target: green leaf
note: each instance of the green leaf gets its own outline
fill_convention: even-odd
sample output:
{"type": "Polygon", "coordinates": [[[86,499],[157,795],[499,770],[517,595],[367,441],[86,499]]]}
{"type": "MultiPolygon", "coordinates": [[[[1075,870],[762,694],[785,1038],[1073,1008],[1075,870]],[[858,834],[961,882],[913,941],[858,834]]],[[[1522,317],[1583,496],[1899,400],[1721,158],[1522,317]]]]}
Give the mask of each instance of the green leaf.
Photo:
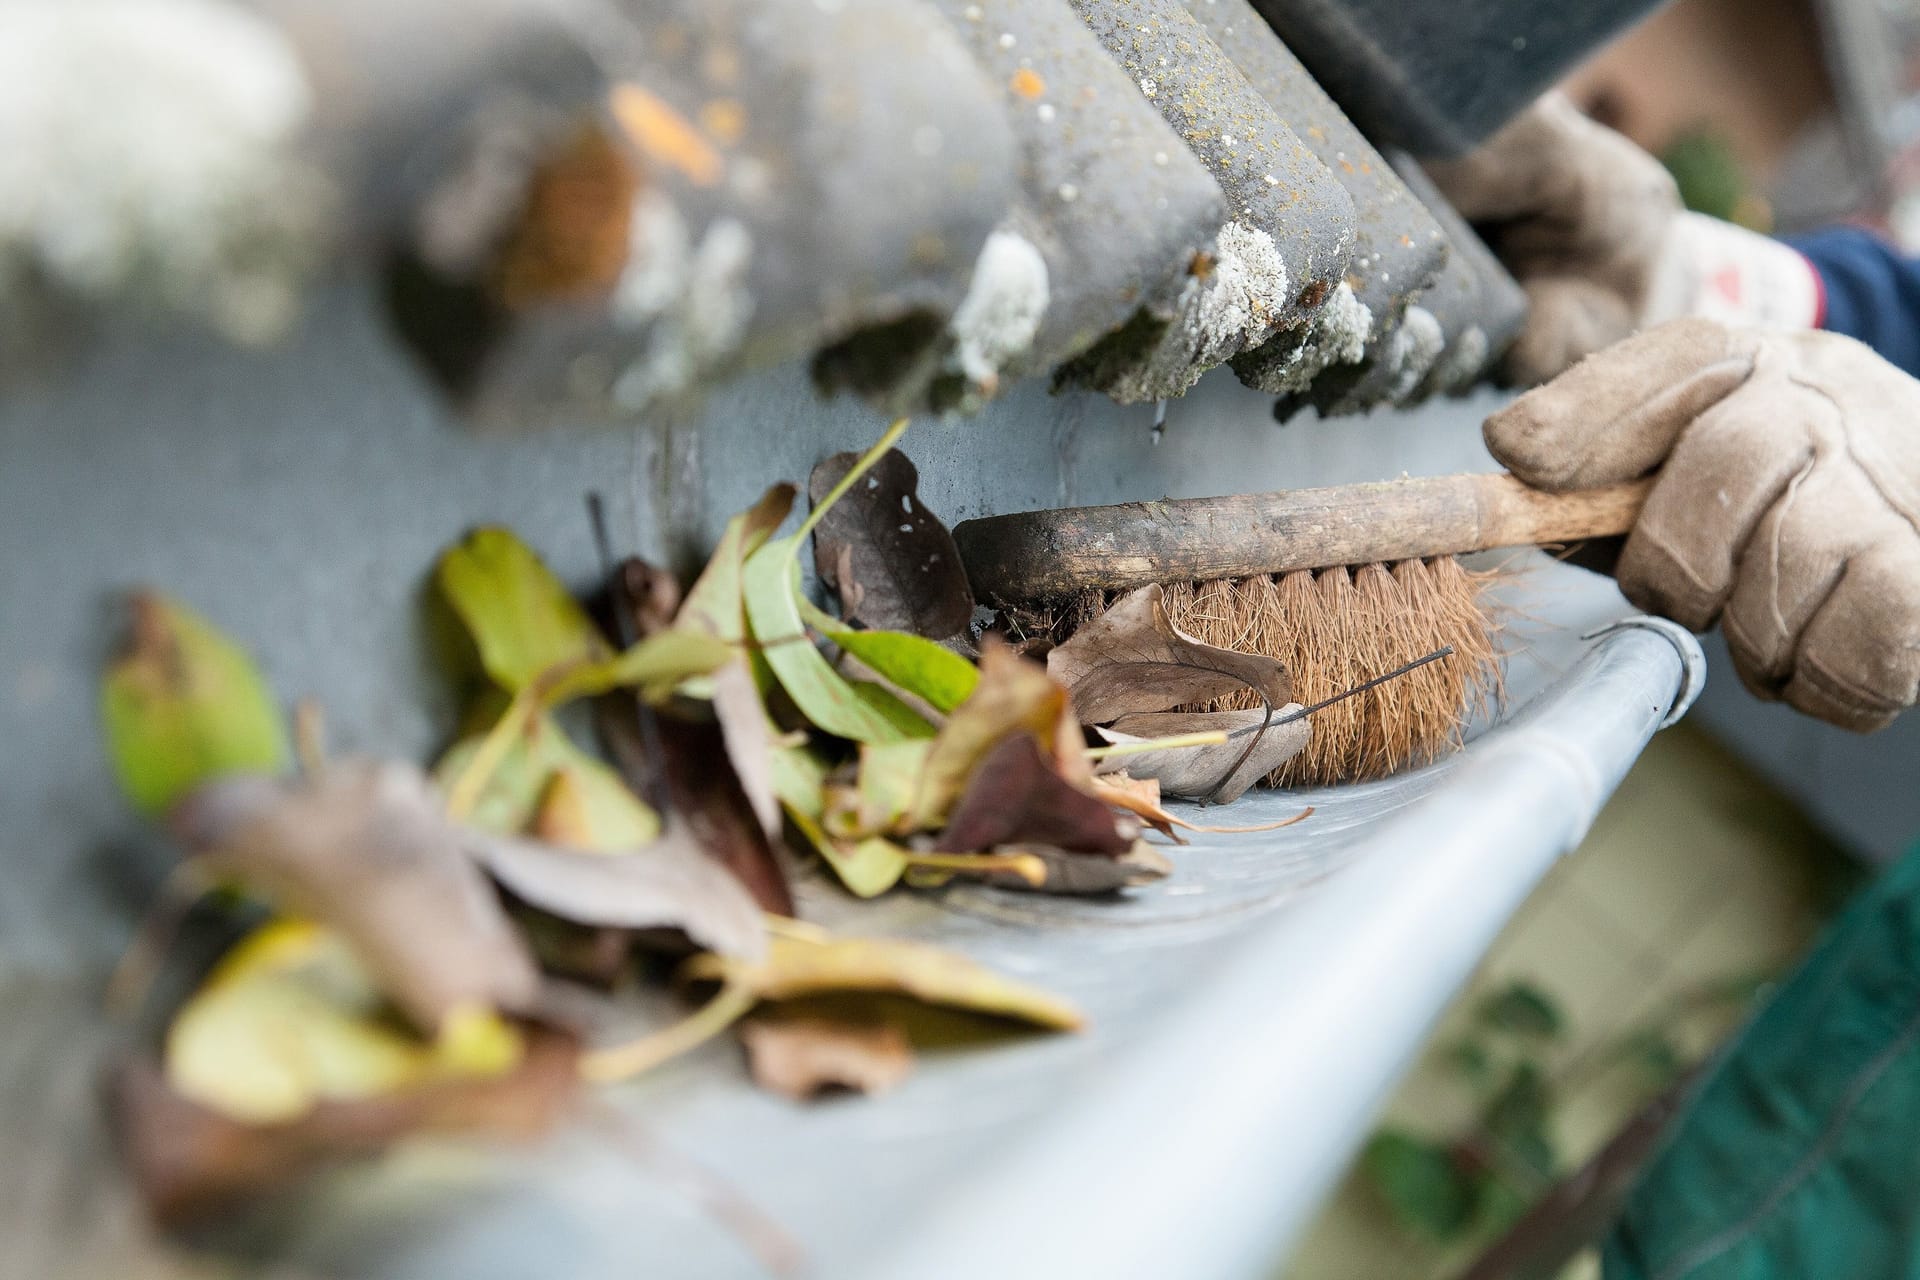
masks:
{"type": "Polygon", "coordinates": [[[1684,1067],[1684,1056],[1664,1030],[1656,1028],[1648,1028],[1629,1035],[1621,1046],[1621,1052],[1658,1083],[1665,1084],[1677,1078],[1684,1067]]]}
{"type": "Polygon", "coordinates": [[[1371,1139],[1361,1157],[1360,1168],[1401,1225],[1438,1241],[1453,1240],[1466,1232],[1474,1219],[1475,1188],[1446,1147],[1394,1130],[1382,1130],[1371,1139]]]}
{"type": "Polygon", "coordinates": [[[1483,1171],[1474,1179],[1474,1226],[1477,1233],[1488,1234],[1504,1232],[1520,1220],[1532,1206],[1534,1199],[1521,1192],[1495,1173],[1483,1171]]]}
{"type": "Polygon", "coordinates": [[[783,483],[770,488],[753,507],[730,519],[705,569],[687,593],[675,618],[676,627],[694,627],[738,645],[747,637],[744,606],[743,569],[746,559],[760,548],[789,515],[795,495],[794,486],[783,483]]]}
{"type": "Polygon", "coordinates": [[[805,622],[896,686],[923,699],[941,713],[951,713],[972,694],[979,680],[978,669],[972,662],[937,643],[920,636],[902,632],[853,629],[803,599],[801,606],[805,622]]]}
{"type": "Polygon", "coordinates": [[[647,702],[664,702],[684,681],[712,674],[735,657],[735,649],[727,642],[703,631],[676,627],[652,634],[616,656],[573,667],[557,676],[545,693],[545,703],[551,707],[579,697],[597,696],[616,688],[632,688],[647,702]]]}
{"type": "Polygon", "coordinates": [[[108,754],[123,792],[137,809],[149,816],[162,813],[204,782],[233,773],[282,773],[291,755],[281,715],[261,675],[246,654],[204,619],[175,602],[141,591],[132,597],[131,644],[104,675],[100,704],[108,754]]]}
{"type": "MultiPolygon", "coordinates": [[[[547,841],[591,852],[626,852],[659,838],[660,817],[635,795],[618,772],[574,743],[551,717],[543,717],[514,742],[490,776],[466,819],[468,825],[500,835],[536,834],[547,841]]],[[[435,767],[434,777],[445,791],[472,761],[486,735],[477,733],[455,744],[435,767]]]]}
{"type": "Polygon", "coordinates": [[[1670,141],[1658,157],[1674,178],[1685,208],[1725,221],[1739,221],[1740,206],[1748,190],[1748,182],[1737,155],[1727,139],[1712,128],[1695,127],[1684,131],[1670,141]]]}
{"type": "Polygon", "coordinates": [[[904,836],[923,827],[917,803],[932,743],[924,739],[899,743],[862,745],[857,776],[853,784],[831,783],[825,789],[827,808],[821,823],[831,836],[842,841],[875,835],[904,836]]]}
{"type": "Polygon", "coordinates": [[[830,837],[815,818],[784,799],[783,806],[789,820],[828,864],[849,891],[862,898],[871,898],[885,892],[899,882],[909,865],[905,850],[881,837],[842,841],[830,837]]]}
{"type": "Polygon", "coordinates": [[[519,692],[541,674],[569,663],[598,660],[610,653],[608,643],[569,591],[515,534],[501,527],[481,527],[442,554],[436,571],[439,586],[472,635],[483,666],[491,678],[511,692],[519,692]]]}
{"type": "Polygon", "coordinates": [[[1522,1061],[1515,1066],[1504,1087],[1489,1104],[1483,1119],[1484,1128],[1506,1153],[1522,1162],[1532,1172],[1544,1178],[1552,1175],[1559,1161],[1547,1129],[1553,1093],[1544,1072],[1536,1062],[1522,1061]]]}
{"type": "Polygon", "coordinates": [[[930,740],[935,737],[937,730],[929,721],[885,686],[871,681],[852,680],[847,683],[857,699],[890,723],[904,738],[915,740],[930,740]]]}
{"type": "Polygon", "coordinates": [[[806,719],[824,732],[859,742],[892,742],[918,736],[903,729],[891,715],[875,709],[826,661],[805,629],[800,612],[799,568],[796,557],[802,534],[767,543],[746,560],[743,579],[749,627],[776,679],[806,719]]]}
{"type": "Polygon", "coordinates": [[[1472,1085],[1482,1085],[1488,1081],[1493,1071],[1492,1060],[1484,1045],[1474,1039],[1461,1039],[1447,1046],[1444,1052],[1444,1061],[1472,1085]]]}
{"type": "Polygon", "coordinates": [[[1485,1025],[1531,1038],[1549,1040],[1559,1037],[1564,1027],[1564,1019],[1557,1004],[1544,991],[1524,981],[1518,981],[1499,991],[1489,994],[1478,1007],[1478,1018],[1485,1025]]]}
{"type": "Polygon", "coordinates": [[[773,764],[772,777],[776,797],[791,810],[795,809],[817,821],[824,810],[824,784],[830,770],[828,764],[804,746],[775,746],[772,752],[773,764]]]}

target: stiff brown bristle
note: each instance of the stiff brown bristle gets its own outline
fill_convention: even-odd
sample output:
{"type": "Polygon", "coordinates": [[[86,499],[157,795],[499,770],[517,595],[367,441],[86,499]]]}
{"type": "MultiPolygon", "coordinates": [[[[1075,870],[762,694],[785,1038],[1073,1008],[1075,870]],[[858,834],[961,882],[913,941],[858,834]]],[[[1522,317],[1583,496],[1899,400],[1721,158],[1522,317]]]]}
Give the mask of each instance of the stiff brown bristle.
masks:
{"type": "MultiPolygon", "coordinates": [[[[1291,674],[1296,702],[1312,705],[1414,659],[1452,645],[1454,654],[1313,714],[1308,746],[1266,780],[1276,786],[1321,785],[1378,778],[1430,761],[1460,745],[1469,716],[1498,702],[1503,694],[1495,616],[1485,590],[1495,574],[1471,572],[1451,557],[1367,566],[1168,586],[1165,593],[1171,619],[1181,630],[1207,643],[1279,658],[1291,674]]],[[[1103,592],[1088,592],[1053,609],[1019,616],[1025,630],[1060,640],[1111,602],[1103,592]]],[[[1258,697],[1249,691],[1201,709],[1259,706],[1258,697]]]]}

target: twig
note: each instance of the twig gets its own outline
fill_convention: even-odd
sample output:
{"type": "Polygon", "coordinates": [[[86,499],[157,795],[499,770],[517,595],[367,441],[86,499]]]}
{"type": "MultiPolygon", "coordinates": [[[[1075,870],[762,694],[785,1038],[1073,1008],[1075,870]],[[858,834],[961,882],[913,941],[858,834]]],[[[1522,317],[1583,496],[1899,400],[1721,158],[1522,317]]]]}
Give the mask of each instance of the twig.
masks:
{"type": "Polygon", "coordinates": [[[804,1248],[786,1229],[727,1182],[686,1155],[666,1145],[631,1115],[601,1098],[589,1109],[606,1123],[597,1126],[601,1131],[615,1134],[643,1165],[653,1168],[672,1181],[723,1227],[731,1232],[768,1273],[779,1278],[798,1275],[807,1267],[804,1248]]]}

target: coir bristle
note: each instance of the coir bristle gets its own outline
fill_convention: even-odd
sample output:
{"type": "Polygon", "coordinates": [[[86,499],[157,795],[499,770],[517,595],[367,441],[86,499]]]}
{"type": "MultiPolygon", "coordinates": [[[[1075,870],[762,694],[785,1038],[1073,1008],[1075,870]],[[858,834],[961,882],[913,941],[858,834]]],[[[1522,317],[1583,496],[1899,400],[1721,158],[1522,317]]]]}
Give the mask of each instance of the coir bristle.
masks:
{"type": "MultiPolygon", "coordinates": [[[[1296,787],[1373,779],[1428,762],[1459,745],[1471,714],[1497,703],[1502,693],[1496,622],[1484,590],[1493,575],[1470,571],[1451,557],[1358,567],[1168,586],[1165,591],[1170,617],[1181,630],[1209,644],[1277,657],[1289,668],[1296,702],[1312,705],[1411,660],[1451,645],[1454,654],[1313,714],[1308,746],[1267,780],[1271,785],[1296,787]]],[[[1047,618],[1058,640],[1111,601],[1092,591],[1047,618]]],[[[1258,697],[1247,691],[1199,710],[1259,706],[1258,697]]]]}

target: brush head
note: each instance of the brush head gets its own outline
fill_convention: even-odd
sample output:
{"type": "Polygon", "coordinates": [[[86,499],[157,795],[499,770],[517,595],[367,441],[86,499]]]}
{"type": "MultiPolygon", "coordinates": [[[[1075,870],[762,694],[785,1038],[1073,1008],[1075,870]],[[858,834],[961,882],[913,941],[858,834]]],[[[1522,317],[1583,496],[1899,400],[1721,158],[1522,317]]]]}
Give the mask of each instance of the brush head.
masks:
{"type": "MultiPolygon", "coordinates": [[[[1209,644],[1278,658],[1288,668],[1297,701],[1310,706],[1414,659],[1451,645],[1454,654],[1312,714],[1309,745],[1265,780],[1269,785],[1292,787],[1370,780],[1429,762],[1460,745],[1472,714],[1497,705],[1503,693],[1496,613],[1486,590],[1495,574],[1469,571],[1451,556],[1312,572],[1168,585],[1165,589],[1170,618],[1181,631],[1209,644]]],[[[1090,591],[1047,611],[1023,611],[1015,618],[1024,630],[1060,641],[1111,603],[1108,593],[1090,591]]],[[[1234,709],[1261,705],[1256,694],[1247,691],[1194,710],[1234,709]]]]}

